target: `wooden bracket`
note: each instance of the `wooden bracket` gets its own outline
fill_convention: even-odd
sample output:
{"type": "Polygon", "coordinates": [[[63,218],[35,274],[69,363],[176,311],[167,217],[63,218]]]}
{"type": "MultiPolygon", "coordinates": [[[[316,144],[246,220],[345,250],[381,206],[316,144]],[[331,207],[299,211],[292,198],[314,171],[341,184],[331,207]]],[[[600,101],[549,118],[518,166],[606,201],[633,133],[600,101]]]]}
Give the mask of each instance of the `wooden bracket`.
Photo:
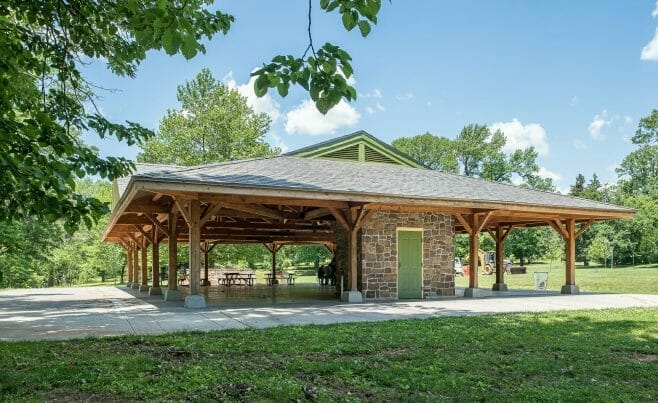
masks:
{"type": "Polygon", "coordinates": [[[575,238],[578,239],[596,220],[590,219],[585,223],[581,225],[581,226],[575,234],[575,238]]]}
{"type": "Polygon", "coordinates": [[[562,222],[557,219],[552,219],[554,220],[548,220],[547,223],[562,236],[565,241],[569,240],[569,235],[567,231],[564,227],[562,223],[562,222]]]}
{"type": "Polygon", "coordinates": [[[467,220],[459,213],[455,213],[454,215],[460,223],[464,228],[469,235],[473,234],[473,230],[467,220]]]}
{"type": "Polygon", "coordinates": [[[350,226],[342,212],[336,208],[332,207],[328,207],[331,213],[341,225],[345,230],[350,231],[350,226]]]}
{"type": "Polygon", "coordinates": [[[212,205],[209,205],[202,215],[200,221],[200,226],[203,227],[220,209],[221,211],[222,205],[220,204],[216,204],[212,205]]]}

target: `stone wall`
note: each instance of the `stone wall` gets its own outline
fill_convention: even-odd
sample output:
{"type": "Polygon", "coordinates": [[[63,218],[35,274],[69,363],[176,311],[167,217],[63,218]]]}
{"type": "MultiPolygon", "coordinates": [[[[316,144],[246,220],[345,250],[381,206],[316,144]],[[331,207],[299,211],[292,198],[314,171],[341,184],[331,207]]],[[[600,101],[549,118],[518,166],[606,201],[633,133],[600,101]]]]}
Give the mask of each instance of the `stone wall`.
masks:
{"type": "Polygon", "coordinates": [[[373,214],[360,231],[358,246],[358,274],[360,281],[359,288],[366,299],[397,299],[397,230],[407,228],[423,228],[423,296],[427,293],[435,293],[439,295],[454,295],[454,277],[453,273],[454,259],[454,220],[451,214],[381,211],[373,214]]]}

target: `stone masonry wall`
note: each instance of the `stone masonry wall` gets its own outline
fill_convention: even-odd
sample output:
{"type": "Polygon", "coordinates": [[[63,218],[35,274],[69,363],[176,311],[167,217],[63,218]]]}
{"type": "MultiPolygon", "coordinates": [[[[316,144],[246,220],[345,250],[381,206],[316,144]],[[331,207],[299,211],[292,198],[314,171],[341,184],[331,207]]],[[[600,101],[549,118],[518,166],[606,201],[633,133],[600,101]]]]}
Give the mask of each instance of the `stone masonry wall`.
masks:
{"type": "Polygon", "coordinates": [[[436,293],[440,295],[454,295],[454,276],[453,272],[454,260],[454,218],[449,214],[412,212],[379,211],[373,214],[363,227],[359,235],[358,275],[360,280],[360,285],[364,298],[371,299],[397,299],[397,230],[407,228],[423,228],[423,296],[427,293],[436,293]]]}

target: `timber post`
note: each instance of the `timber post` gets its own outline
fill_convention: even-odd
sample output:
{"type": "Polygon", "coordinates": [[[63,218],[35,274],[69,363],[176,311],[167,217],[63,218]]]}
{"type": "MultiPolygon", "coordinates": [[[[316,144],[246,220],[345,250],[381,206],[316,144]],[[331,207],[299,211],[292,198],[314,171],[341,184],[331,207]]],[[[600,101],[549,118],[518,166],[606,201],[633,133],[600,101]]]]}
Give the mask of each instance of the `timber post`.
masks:
{"type": "Polygon", "coordinates": [[[187,213],[186,221],[188,222],[189,230],[189,294],[185,299],[185,308],[205,308],[206,304],[204,296],[199,293],[200,283],[200,221],[201,217],[200,204],[198,198],[188,200],[187,209],[183,209],[182,212],[184,215],[187,213]]]}
{"type": "Polygon", "coordinates": [[[139,281],[139,250],[138,243],[135,241],[133,244],[133,280],[131,288],[134,289],[139,289],[140,284],[139,281]]]}
{"type": "Polygon", "coordinates": [[[565,239],[565,284],[561,289],[562,294],[579,294],[579,289],[575,282],[575,243],[576,239],[575,226],[575,219],[571,218],[571,219],[566,220],[566,231],[569,237],[565,239]]]}
{"type": "Polygon", "coordinates": [[[513,225],[508,226],[507,230],[504,230],[501,224],[497,224],[494,239],[496,243],[496,281],[492,287],[492,291],[507,291],[508,288],[504,281],[505,270],[504,255],[504,242],[513,229],[513,225]]]}
{"type": "Polygon", "coordinates": [[[204,254],[204,277],[201,281],[201,285],[203,286],[207,286],[211,285],[209,279],[209,251],[210,253],[209,245],[207,241],[204,241],[202,250],[204,254]]]}
{"type": "Polygon", "coordinates": [[[455,217],[463,226],[466,231],[469,235],[469,287],[464,290],[464,297],[470,298],[474,298],[482,296],[478,287],[478,266],[479,244],[478,235],[484,228],[494,213],[493,209],[485,212],[474,213],[470,215],[470,220],[468,220],[459,213],[455,213],[455,217]]]}
{"type": "Polygon", "coordinates": [[[132,245],[129,241],[126,245],[127,263],[126,269],[127,271],[127,275],[128,277],[126,287],[131,288],[133,280],[133,276],[132,259],[133,258],[132,245]]]}
{"type": "Polygon", "coordinates": [[[142,234],[141,265],[141,284],[139,288],[139,292],[148,292],[149,288],[148,283],[148,248],[147,239],[145,235],[146,234],[142,234]]]}
{"type": "Polygon", "coordinates": [[[149,295],[162,295],[162,291],[160,285],[160,281],[159,277],[160,273],[159,250],[159,246],[160,240],[158,232],[158,228],[154,225],[152,228],[152,286],[149,290],[149,295]]]}
{"type": "Polygon", "coordinates": [[[168,214],[168,286],[164,293],[164,301],[175,301],[182,300],[182,296],[178,288],[177,257],[177,213],[175,210],[176,204],[173,205],[168,214]]]}

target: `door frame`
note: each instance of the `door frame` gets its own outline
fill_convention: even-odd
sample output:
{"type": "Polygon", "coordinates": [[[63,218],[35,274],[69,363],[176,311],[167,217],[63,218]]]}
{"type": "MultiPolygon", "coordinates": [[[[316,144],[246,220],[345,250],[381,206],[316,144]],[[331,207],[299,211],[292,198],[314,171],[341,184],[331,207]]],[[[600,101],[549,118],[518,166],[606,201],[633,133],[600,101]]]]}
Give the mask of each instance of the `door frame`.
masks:
{"type": "Polygon", "coordinates": [[[396,293],[398,301],[400,299],[399,294],[399,232],[420,232],[421,234],[420,250],[421,262],[421,276],[420,291],[421,299],[423,298],[424,266],[424,257],[423,253],[424,241],[424,228],[414,227],[396,227],[396,260],[395,264],[396,270],[396,287],[397,291],[396,293]]]}

